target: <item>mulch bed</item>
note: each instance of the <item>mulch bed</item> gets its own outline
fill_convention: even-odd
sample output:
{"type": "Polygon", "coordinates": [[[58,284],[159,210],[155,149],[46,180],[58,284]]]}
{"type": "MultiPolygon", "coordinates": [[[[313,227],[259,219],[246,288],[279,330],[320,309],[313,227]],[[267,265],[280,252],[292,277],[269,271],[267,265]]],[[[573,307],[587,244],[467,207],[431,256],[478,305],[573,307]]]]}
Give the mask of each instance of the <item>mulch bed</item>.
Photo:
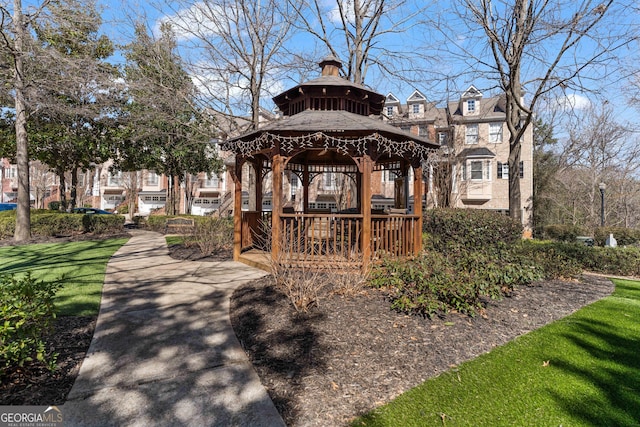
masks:
{"type": "Polygon", "coordinates": [[[284,295],[275,290],[269,277],[243,285],[234,293],[231,303],[231,319],[236,333],[270,395],[288,426],[343,426],[355,417],[391,400],[403,392],[463,362],[486,352],[519,336],[565,316],[590,303],[610,294],[614,287],[609,280],[589,275],[577,282],[549,281],[518,289],[501,301],[487,301],[486,311],[474,318],[456,313],[433,319],[403,315],[392,310],[382,291],[372,290],[350,297],[327,293],[309,313],[296,313],[284,295]]]}
{"type": "Polygon", "coordinates": [[[57,369],[52,373],[45,365],[39,362],[27,364],[22,368],[7,370],[0,378],[0,405],[62,405],[72,387],[89,346],[95,329],[96,317],[78,317],[64,316],[56,319],[53,329],[46,339],[47,349],[53,349],[58,354],[57,361],[57,369]]]}
{"type": "MultiPolygon", "coordinates": [[[[231,319],[237,335],[288,426],[342,426],[355,417],[384,403],[425,380],[525,333],[565,316],[590,303],[611,293],[614,287],[609,280],[590,275],[577,282],[550,281],[518,289],[502,301],[489,301],[483,314],[474,318],[458,314],[450,314],[443,318],[428,319],[400,314],[391,310],[382,291],[371,290],[349,297],[327,292],[309,313],[296,313],[285,296],[274,288],[269,277],[247,283],[237,289],[231,300],[231,319]]],[[[3,374],[0,386],[0,404],[62,405],[74,382],[93,335],[96,318],[62,317],[56,320],[54,331],[46,341],[58,352],[58,370],[52,373],[43,366],[35,364],[3,374]]],[[[196,248],[170,247],[170,253],[178,259],[199,260],[230,259],[228,253],[206,258],[199,256],[196,248]]]]}

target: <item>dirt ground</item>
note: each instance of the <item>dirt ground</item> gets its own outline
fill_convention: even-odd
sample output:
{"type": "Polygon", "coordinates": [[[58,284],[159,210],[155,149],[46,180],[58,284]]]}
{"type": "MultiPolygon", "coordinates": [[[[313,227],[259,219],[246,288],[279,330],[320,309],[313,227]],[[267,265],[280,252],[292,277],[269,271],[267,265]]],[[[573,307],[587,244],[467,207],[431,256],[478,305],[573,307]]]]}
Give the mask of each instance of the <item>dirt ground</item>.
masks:
{"type": "MultiPolygon", "coordinates": [[[[309,313],[296,313],[284,296],[274,288],[269,277],[248,283],[236,290],[231,300],[231,318],[235,332],[288,426],[342,426],[354,417],[388,401],[425,380],[525,333],[565,316],[611,293],[614,285],[608,280],[587,274],[579,281],[570,282],[552,281],[518,289],[502,301],[488,301],[484,314],[473,318],[455,313],[442,318],[428,319],[400,314],[391,310],[381,290],[368,290],[352,297],[341,296],[328,291],[309,313]]],[[[51,374],[43,365],[35,364],[1,374],[0,405],[62,405],[74,382],[94,331],[96,318],[60,317],[46,342],[59,353],[57,370],[51,374]]],[[[169,249],[172,256],[181,259],[202,259],[192,250],[177,246],[169,249]]],[[[228,259],[231,254],[225,253],[208,259],[228,259]]]]}

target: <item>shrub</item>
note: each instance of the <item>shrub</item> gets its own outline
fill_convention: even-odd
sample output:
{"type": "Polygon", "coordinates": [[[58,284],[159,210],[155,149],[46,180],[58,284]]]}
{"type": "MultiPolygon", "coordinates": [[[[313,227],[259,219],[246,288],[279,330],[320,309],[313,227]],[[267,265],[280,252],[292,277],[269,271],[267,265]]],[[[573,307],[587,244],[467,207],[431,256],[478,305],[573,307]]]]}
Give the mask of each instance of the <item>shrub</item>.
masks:
{"type": "Polygon", "coordinates": [[[549,225],[544,228],[544,232],[545,238],[563,242],[575,242],[577,237],[585,234],[585,230],[578,226],[570,224],[558,224],[554,225],[549,225]]]}
{"type": "Polygon", "coordinates": [[[167,217],[163,215],[151,215],[146,218],[145,223],[146,227],[153,231],[164,232],[167,217]]]}
{"type": "Polygon", "coordinates": [[[60,210],[60,205],[61,205],[59,201],[52,201],[48,203],[48,208],[49,210],[58,211],[60,210]]]}
{"type": "Polygon", "coordinates": [[[583,264],[584,268],[591,271],[607,274],[611,274],[627,276],[640,276],[640,248],[632,247],[622,248],[594,247],[589,251],[588,256],[584,259],[583,264]]]}
{"type": "MultiPolygon", "coordinates": [[[[35,210],[31,212],[31,232],[33,236],[67,236],[82,233],[89,233],[102,234],[122,231],[124,224],[124,217],[117,215],[90,215],[70,214],[62,212],[43,210],[35,210]]],[[[5,211],[0,214],[0,238],[7,239],[13,236],[15,229],[15,211],[5,211]]]]}
{"type": "Polygon", "coordinates": [[[370,282],[371,286],[387,288],[393,308],[404,313],[418,314],[429,317],[453,310],[472,315],[483,307],[483,297],[497,299],[512,291],[515,286],[526,285],[541,277],[540,272],[529,262],[515,254],[503,252],[499,257],[476,251],[460,251],[455,258],[433,251],[428,251],[413,259],[407,260],[387,259],[373,269],[370,282]]]}
{"type": "Polygon", "coordinates": [[[541,272],[545,279],[566,279],[578,277],[584,269],[583,260],[587,258],[592,248],[576,243],[550,242],[542,242],[524,241],[517,247],[517,252],[522,256],[534,263],[541,272]]]}
{"type": "Polygon", "coordinates": [[[477,209],[459,209],[437,208],[426,212],[424,218],[424,231],[428,234],[427,243],[429,248],[441,252],[455,251],[463,248],[470,251],[475,250],[490,251],[499,250],[506,245],[511,245],[521,240],[523,231],[521,224],[506,216],[492,211],[477,209]]]}
{"type": "Polygon", "coordinates": [[[43,337],[55,317],[53,300],[56,293],[61,286],[61,281],[51,283],[42,281],[35,281],[28,272],[22,277],[4,275],[0,276],[0,306],[2,323],[0,323],[0,366],[6,368],[12,366],[22,366],[27,362],[37,360],[48,364],[52,369],[55,362],[55,354],[47,354],[43,337]]]}
{"type": "Polygon", "coordinates": [[[198,217],[195,222],[195,229],[193,235],[185,237],[185,245],[197,245],[203,255],[207,256],[221,251],[233,248],[233,224],[232,220],[222,218],[206,217],[198,217]]]}
{"type": "Polygon", "coordinates": [[[84,232],[89,232],[97,234],[102,234],[118,232],[123,230],[125,218],[120,215],[110,215],[89,214],[85,215],[82,215],[82,223],[84,232]]]}
{"type": "Polygon", "coordinates": [[[0,239],[6,239],[10,238],[14,235],[15,229],[15,219],[16,213],[13,209],[9,211],[0,211],[0,239]]]}
{"type": "Polygon", "coordinates": [[[609,235],[612,233],[619,246],[637,245],[640,241],[640,230],[622,227],[600,227],[595,230],[594,237],[595,243],[599,246],[604,246],[609,235]]]}

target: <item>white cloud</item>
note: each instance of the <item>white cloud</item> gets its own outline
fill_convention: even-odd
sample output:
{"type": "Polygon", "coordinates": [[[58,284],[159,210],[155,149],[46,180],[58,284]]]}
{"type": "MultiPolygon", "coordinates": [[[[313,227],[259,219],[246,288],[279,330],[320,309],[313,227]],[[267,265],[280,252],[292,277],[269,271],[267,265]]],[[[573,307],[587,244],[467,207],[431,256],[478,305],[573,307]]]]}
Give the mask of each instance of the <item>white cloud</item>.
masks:
{"type": "Polygon", "coordinates": [[[566,95],[557,99],[557,104],[560,108],[565,109],[584,110],[590,108],[591,102],[587,97],[577,94],[566,94],[566,95]]]}
{"type": "Polygon", "coordinates": [[[189,40],[195,38],[203,38],[214,37],[220,33],[218,25],[221,23],[229,24],[229,19],[225,17],[228,12],[218,5],[210,2],[196,2],[188,8],[180,10],[173,14],[165,16],[156,21],[154,29],[154,34],[159,34],[161,25],[165,23],[170,23],[176,37],[179,41],[189,40]]]}

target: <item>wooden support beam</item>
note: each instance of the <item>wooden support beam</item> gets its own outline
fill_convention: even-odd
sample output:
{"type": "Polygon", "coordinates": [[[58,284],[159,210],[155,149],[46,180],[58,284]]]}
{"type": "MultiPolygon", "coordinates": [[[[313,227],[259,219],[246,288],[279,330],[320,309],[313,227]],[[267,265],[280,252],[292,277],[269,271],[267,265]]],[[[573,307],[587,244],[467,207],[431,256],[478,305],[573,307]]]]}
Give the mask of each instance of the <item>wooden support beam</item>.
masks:
{"type": "Polygon", "coordinates": [[[418,216],[416,227],[414,234],[414,245],[415,251],[414,255],[418,255],[422,250],[422,236],[423,220],[422,203],[423,189],[424,187],[422,179],[422,167],[414,168],[414,180],[413,184],[414,202],[413,214],[418,216]]]}
{"type": "Polygon", "coordinates": [[[238,261],[240,257],[242,246],[242,162],[236,160],[235,169],[231,171],[231,176],[234,183],[234,208],[233,212],[234,218],[233,220],[234,230],[233,260],[238,261]]]}
{"type": "Polygon", "coordinates": [[[271,234],[271,247],[272,259],[275,263],[279,257],[281,238],[281,224],[280,217],[282,210],[282,179],[284,163],[281,154],[277,154],[273,156],[272,163],[272,211],[271,234]]]}
{"type": "Polygon", "coordinates": [[[372,160],[367,153],[362,159],[361,166],[362,177],[361,182],[361,194],[363,219],[362,234],[362,252],[363,258],[362,265],[363,271],[367,271],[371,258],[372,253],[371,242],[371,232],[372,228],[371,213],[371,209],[372,193],[371,182],[373,167],[372,160]]]}

